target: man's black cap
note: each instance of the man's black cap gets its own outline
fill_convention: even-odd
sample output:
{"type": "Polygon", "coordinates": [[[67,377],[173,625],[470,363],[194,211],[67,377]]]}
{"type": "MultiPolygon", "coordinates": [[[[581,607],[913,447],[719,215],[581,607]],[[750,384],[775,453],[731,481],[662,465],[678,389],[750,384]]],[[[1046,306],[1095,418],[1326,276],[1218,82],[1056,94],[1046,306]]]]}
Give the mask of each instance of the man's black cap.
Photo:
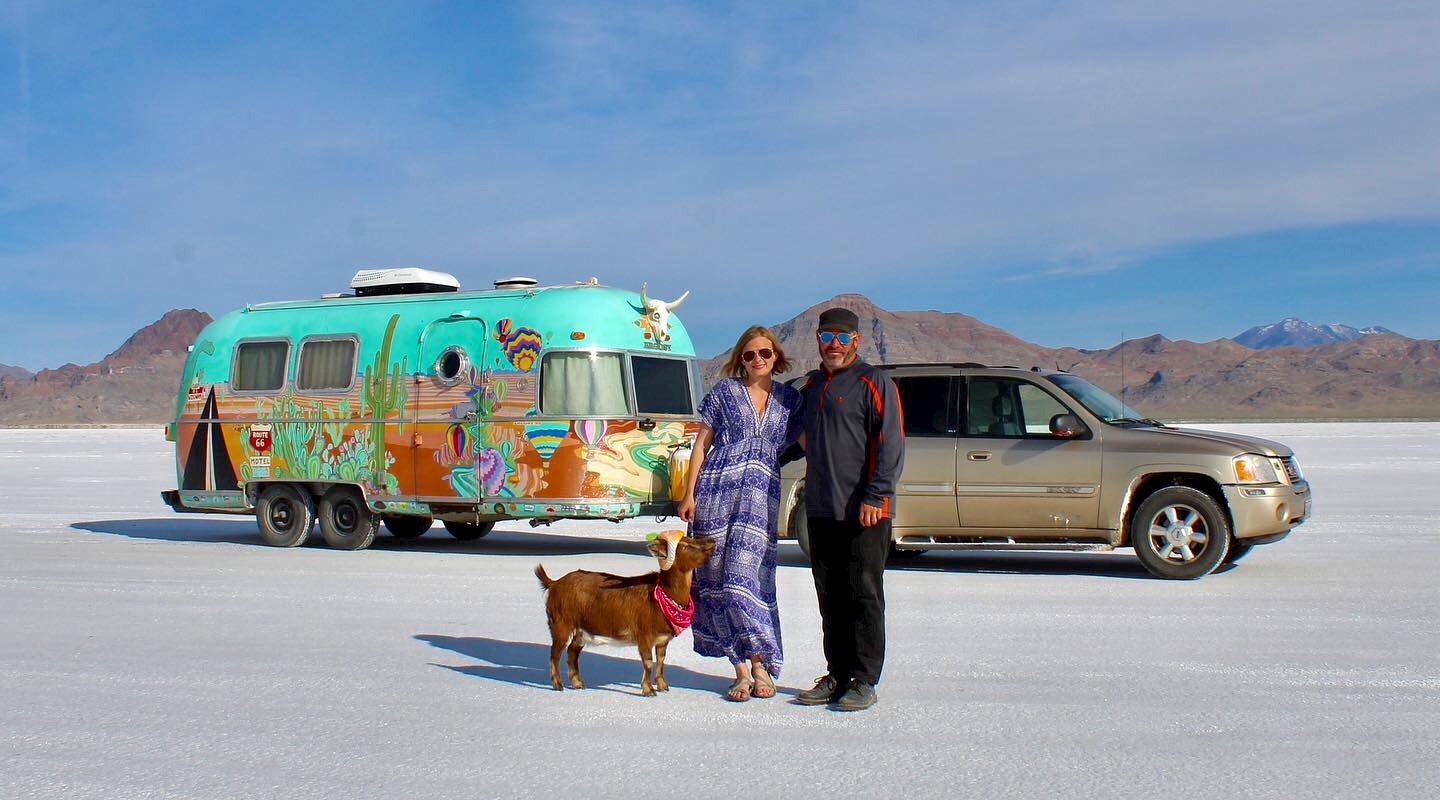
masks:
{"type": "Polygon", "coordinates": [[[834,307],[824,311],[819,315],[818,329],[831,329],[858,332],[859,318],[854,312],[846,308],[834,307]]]}

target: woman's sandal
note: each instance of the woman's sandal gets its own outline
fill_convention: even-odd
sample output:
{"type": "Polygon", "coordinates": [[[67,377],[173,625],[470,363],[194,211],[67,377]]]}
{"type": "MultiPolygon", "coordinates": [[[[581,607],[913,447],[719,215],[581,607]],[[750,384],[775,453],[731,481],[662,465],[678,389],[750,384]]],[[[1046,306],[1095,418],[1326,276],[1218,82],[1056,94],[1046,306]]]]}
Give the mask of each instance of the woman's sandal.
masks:
{"type": "Polygon", "coordinates": [[[747,701],[751,698],[754,685],[754,680],[747,678],[737,678],[731,685],[725,695],[725,699],[732,702],[742,702],[747,701]]]}
{"type": "Polygon", "coordinates": [[[753,692],[753,696],[757,698],[764,699],[773,698],[776,694],[777,689],[774,679],[762,666],[759,671],[754,673],[753,681],[754,683],[753,692]]]}

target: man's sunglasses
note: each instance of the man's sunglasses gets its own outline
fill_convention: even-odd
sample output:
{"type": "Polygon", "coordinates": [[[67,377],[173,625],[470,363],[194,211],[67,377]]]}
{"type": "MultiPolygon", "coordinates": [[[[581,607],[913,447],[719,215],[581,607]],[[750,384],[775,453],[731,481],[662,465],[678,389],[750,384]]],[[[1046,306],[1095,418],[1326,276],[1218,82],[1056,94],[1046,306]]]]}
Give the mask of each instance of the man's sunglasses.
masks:
{"type": "Polygon", "coordinates": [[[829,344],[833,341],[837,341],[842,346],[849,346],[856,334],[850,332],[818,331],[817,338],[821,345],[829,344]]]}
{"type": "Polygon", "coordinates": [[[747,363],[753,361],[757,356],[763,360],[770,360],[774,354],[770,348],[761,348],[757,350],[744,351],[741,355],[742,360],[747,363]]]}

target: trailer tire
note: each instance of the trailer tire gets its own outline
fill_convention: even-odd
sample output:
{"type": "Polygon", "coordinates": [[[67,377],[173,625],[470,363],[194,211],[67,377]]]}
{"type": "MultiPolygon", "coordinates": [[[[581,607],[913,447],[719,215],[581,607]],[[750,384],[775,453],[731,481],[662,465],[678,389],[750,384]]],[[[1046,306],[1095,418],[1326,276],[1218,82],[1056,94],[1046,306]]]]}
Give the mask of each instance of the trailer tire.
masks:
{"type": "Polygon", "coordinates": [[[347,550],[359,550],[367,548],[373,543],[380,524],[380,517],[369,509],[358,489],[352,486],[342,485],[331,488],[321,499],[318,510],[320,527],[325,540],[332,548],[347,550]]]}
{"type": "Polygon", "coordinates": [[[484,537],[492,531],[495,525],[494,521],[475,523],[452,521],[446,520],[443,524],[447,531],[457,540],[466,541],[476,540],[484,537]]]}
{"type": "Polygon", "coordinates": [[[412,539],[421,536],[431,528],[434,522],[433,518],[407,515],[392,515],[383,517],[384,526],[394,536],[401,539],[412,539]]]}
{"type": "Polygon", "coordinates": [[[280,547],[295,547],[304,544],[315,521],[316,513],[313,497],[304,489],[291,484],[270,484],[260,494],[256,502],[256,518],[262,539],[269,545],[280,547]]]}

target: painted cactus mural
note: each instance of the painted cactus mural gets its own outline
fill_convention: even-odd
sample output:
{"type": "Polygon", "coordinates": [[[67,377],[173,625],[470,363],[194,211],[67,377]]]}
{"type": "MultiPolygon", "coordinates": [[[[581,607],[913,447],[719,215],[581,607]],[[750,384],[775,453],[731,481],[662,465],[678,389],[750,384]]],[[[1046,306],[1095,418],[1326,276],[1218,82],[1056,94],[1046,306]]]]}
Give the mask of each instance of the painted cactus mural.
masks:
{"type": "MultiPolygon", "coordinates": [[[[377,485],[385,486],[388,466],[394,460],[384,448],[385,421],[390,415],[402,409],[407,395],[405,384],[407,359],[403,358],[398,364],[390,362],[390,351],[395,329],[400,318],[400,314],[393,314],[387,324],[380,349],[376,354],[375,361],[365,369],[362,380],[362,411],[370,420],[370,436],[375,446],[371,458],[372,481],[377,485]]],[[[403,416],[397,423],[397,431],[404,432],[403,416]]]]}
{"type": "Polygon", "coordinates": [[[358,482],[377,492],[392,494],[398,491],[398,480],[387,471],[395,459],[372,439],[371,427],[349,423],[352,418],[350,401],[341,399],[332,408],[321,401],[298,402],[291,390],[270,401],[257,401],[255,415],[261,422],[248,425],[240,439],[246,457],[239,465],[242,480],[285,477],[358,482]],[[377,449],[385,466],[378,475],[372,470],[377,449]],[[266,430],[264,438],[253,434],[262,424],[266,430]]]}

